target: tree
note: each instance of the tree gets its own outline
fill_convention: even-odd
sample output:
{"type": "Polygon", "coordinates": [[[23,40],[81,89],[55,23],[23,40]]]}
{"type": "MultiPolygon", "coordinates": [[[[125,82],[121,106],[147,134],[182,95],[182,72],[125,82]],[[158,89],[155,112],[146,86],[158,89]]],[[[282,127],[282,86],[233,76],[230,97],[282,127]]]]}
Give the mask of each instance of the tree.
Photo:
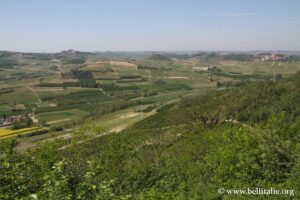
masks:
{"type": "Polygon", "coordinates": [[[44,183],[41,191],[39,191],[37,195],[38,199],[53,200],[62,199],[67,200],[71,200],[72,196],[71,192],[69,188],[69,183],[68,177],[63,174],[63,169],[64,165],[66,165],[65,161],[61,161],[52,166],[53,170],[49,173],[44,176],[44,183]]]}

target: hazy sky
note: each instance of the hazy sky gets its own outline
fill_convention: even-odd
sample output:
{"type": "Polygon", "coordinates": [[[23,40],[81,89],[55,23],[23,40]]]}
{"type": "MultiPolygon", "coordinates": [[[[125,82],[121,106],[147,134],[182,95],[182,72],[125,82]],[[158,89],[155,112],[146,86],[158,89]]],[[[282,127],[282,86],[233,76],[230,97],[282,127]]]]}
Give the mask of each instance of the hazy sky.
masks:
{"type": "Polygon", "coordinates": [[[127,50],[131,51],[144,50],[300,50],[300,0],[175,0],[0,0],[0,50],[6,50],[40,52],[51,52],[66,49],[73,49],[87,51],[102,51],[107,50],[118,51],[127,50]]]}

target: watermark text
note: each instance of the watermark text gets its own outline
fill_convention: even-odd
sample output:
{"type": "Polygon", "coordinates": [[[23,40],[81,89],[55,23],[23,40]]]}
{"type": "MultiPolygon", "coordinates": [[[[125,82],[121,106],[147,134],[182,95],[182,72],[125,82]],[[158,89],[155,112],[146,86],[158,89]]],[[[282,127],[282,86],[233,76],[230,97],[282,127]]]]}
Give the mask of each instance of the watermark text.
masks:
{"type": "Polygon", "coordinates": [[[217,192],[221,195],[283,195],[294,196],[294,190],[292,189],[284,189],[266,188],[262,188],[258,187],[256,188],[237,189],[231,189],[219,188],[217,192]]]}

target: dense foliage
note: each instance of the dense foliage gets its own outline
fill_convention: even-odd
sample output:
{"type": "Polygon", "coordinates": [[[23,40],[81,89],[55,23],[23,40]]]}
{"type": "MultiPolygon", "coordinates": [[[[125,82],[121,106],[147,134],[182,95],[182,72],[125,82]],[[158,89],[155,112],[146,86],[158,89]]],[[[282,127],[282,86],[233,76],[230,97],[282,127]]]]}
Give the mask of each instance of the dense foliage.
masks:
{"type": "Polygon", "coordinates": [[[1,141],[0,184],[0,199],[20,199],[24,198],[55,199],[183,199],[300,199],[300,189],[300,117],[300,73],[292,77],[275,83],[269,82],[263,82],[253,83],[234,89],[215,91],[203,96],[188,97],[177,103],[168,104],[160,109],[158,113],[138,123],[119,134],[113,134],[103,135],[103,130],[90,124],[86,124],[74,134],[71,144],[62,141],[58,142],[50,142],[35,150],[20,154],[15,153],[12,149],[16,144],[15,140],[1,141]],[[294,196],[284,195],[227,195],[218,193],[218,188],[235,189],[244,189],[258,187],[294,190],[294,196]]]}

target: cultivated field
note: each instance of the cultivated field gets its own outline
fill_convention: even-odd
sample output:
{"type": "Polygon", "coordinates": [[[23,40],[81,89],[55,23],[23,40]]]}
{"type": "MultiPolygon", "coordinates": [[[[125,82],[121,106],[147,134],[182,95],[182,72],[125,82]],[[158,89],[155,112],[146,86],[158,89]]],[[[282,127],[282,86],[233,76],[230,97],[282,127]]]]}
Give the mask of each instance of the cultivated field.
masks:
{"type": "MultiPolygon", "coordinates": [[[[263,61],[243,61],[236,59],[225,59],[221,56],[207,53],[186,57],[169,57],[162,54],[148,54],[132,59],[117,57],[106,57],[79,53],[73,55],[63,54],[55,57],[46,58],[42,55],[33,57],[18,57],[18,65],[10,67],[1,68],[0,81],[0,115],[4,119],[11,116],[25,116],[30,114],[34,125],[49,129],[49,133],[32,136],[32,141],[47,140],[52,137],[58,137],[65,138],[63,134],[71,134],[67,131],[74,129],[86,121],[91,121],[109,131],[118,132],[155,113],[157,109],[171,102],[177,101],[187,96],[204,94],[211,90],[227,87],[234,87],[245,82],[260,80],[273,80],[274,72],[277,78],[288,76],[300,70],[300,62],[263,61]]],[[[4,132],[11,136],[24,135],[14,131],[0,128],[4,132]]],[[[31,140],[27,137],[18,139],[28,146],[31,140]]]]}

